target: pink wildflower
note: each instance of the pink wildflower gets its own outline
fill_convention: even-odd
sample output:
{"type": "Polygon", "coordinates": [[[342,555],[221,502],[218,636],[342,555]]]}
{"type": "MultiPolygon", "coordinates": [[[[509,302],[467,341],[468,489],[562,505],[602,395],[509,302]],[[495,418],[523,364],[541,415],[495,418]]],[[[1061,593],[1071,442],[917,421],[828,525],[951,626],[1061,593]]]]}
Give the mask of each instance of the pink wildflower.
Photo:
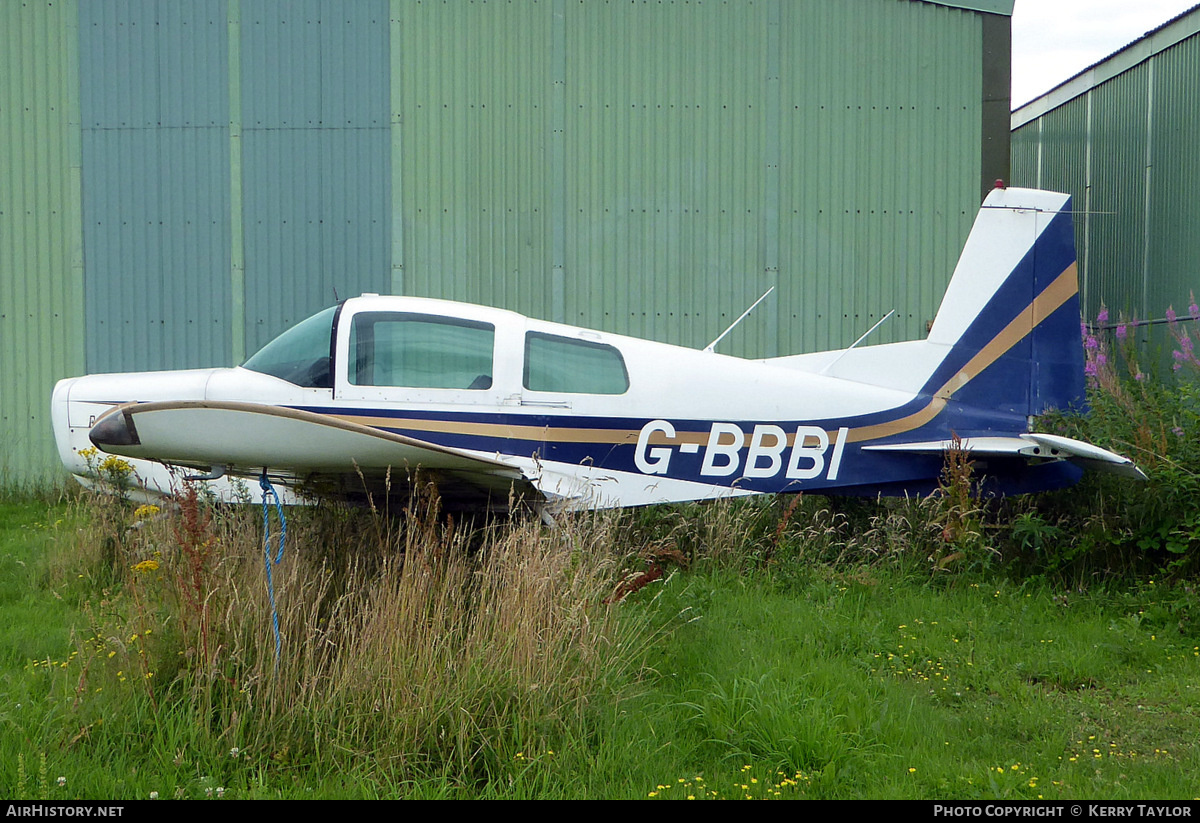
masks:
{"type": "Polygon", "coordinates": [[[1176,321],[1176,314],[1172,307],[1168,307],[1166,311],[1166,318],[1169,324],[1174,324],[1176,321]]]}
{"type": "Polygon", "coordinates": [[[1125,340],[1127,336],[1127,325],[1123,322],[1116,327],[1115,334],[1118,340],[1125,340]]]}
{"type": "Polygon", "coordinates": [[[1107,322],[1109,318],[1108,311],[1106,307],[1102,307],[1097,317],[1097,324],[1103,324],[1107,322]]]}

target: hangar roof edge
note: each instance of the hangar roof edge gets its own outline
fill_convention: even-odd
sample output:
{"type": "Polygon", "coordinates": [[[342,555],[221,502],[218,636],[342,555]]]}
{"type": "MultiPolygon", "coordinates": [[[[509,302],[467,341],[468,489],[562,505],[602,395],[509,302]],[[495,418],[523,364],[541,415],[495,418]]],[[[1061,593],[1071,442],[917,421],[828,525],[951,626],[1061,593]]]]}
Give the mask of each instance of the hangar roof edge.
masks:
{"type": "Polygon", "coordinates": [[[1013,12],[1015,0],[920,0],[932,4],[952,7],[981,12],[998,14],[1011,17],[1013,12]]]}
{"type": "Polygon", "coordinates": [[[1146,33],[1131,43],[1119,49],[1031,101],[1011,112],[1011,129],[1015,130],[1082,95],[1160,53],[1200,32],[1200,3],[1146,33]]]}

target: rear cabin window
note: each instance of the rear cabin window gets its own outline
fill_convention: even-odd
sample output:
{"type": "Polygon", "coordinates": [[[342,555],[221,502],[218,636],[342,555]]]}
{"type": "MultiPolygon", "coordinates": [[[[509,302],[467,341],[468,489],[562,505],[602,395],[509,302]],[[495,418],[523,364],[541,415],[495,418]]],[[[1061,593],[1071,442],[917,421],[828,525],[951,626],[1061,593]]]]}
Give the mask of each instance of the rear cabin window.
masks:
{"type": "Polygon", "coordinates": [[[454,318],[418,314],[385,312],[363,312],[353,316],[350,340],[350,350],[354,359],[349,368],[349,381],[352,385],[478,390],[491,389],[493,373],[494,325],[454,318]]]}
{"type": "Polygon", "coordinates": [[[601,394],[622,394],[629,389],[628,374],[620,351],[609,345],[529,331],[526,336],[523,385],[526,389],[547,392],[601,394]]]}

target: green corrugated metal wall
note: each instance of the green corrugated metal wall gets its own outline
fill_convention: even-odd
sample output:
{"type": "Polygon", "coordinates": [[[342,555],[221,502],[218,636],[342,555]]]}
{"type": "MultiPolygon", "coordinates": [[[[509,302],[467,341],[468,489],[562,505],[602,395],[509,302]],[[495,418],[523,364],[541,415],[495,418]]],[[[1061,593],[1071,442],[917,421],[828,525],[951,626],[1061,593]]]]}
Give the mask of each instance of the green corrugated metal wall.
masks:
{"type": "Polygon", "coordinates": [[[780,157],[786,172],[779,174],[779,232],[778,285],[778,332],[752,346],[759,351],[782,354],[847,346],[893,308],[898,313],[872,338],[872,343],[920,338],[936,310],[980,201],[981,149],[980,77],[981,51],[980,16],[955,9],[927,8],[917,15],[905,4],[882,4],[869,15],[854,15],[853,4],[810,1],[783,4],[781,137],[780,157]],[[825,35],[830,31],[849,32],[860,54],[880,55],[886,71],[870,60],[836,63],[843,46],[825,35]]]}
{"type": "Polygon", "coordinates": [[[1103,303],[1112,310],[1141,318],[1163,318],[1169,305],[1182,309],[1193,290],[1200,291],[1200,201],[1194,196],[1200,185],[1200,35],[1200,11],[1195,10],[1095,67],[1096,81],[1082,84],[1072,97],[1067,92],[1030,104],[1031,110],[1047,109],[1031,119],[1018,112],[1013,138],[1013,182],[1070,192],[1075,196],[1077,244],[1080,250],[1085,314],[1094,317],[1103,303]]]}
{"type": "Polygon", "coordinates": [[[393,208],[400,211],[399,247],[393,250],[394,292],[491,304],[545,318],[556,315],[551,283],[555,243],[552,222],[555,169],[551,157],[555,144],[561,149],[562,131],[552,132],[553,98],[560,90],[551,78],[552,40],[564,21],[554,15],[553,0],[534,3],[457,3],[423,2],[396,5],[392,51],[397,55],[392,94],[398,146],[393,149],[393,164],[400,167],[400,192],[393,191],[393,208]]]}
{"type": "Polygon", "coordinates": [[[55,381],[83,369],[83,265],[80,232],[80,165],[76,9],[74,0],[28,0],[0,4],[0,483],[7,486],[37,481],[57,475],[49,430],[48,395],[55,381]]]}
{"type": "Polygon", "coordinates": [[[691,0],[528,0],[524,2],[377,0],[342,14],[333,0],[278,5],[252,0],[211,0],[185,7],[159,0],[93,0],[86,9],[58,1],[0,5],[0,130],[0,316],[4,463],[26,480],[54,473],[47,402],[55,378],[99,368],[160,367],[247,350],[330,299],[325,291],[361,288],[489,303],[551,319],[697,346],[707,343],[771,284],[778,293],[720,346],[723,352],[762,356],[846,345],[890,308],[900,315],[876,334],[875,342],[920,336],[934,312],[978,202],[990,137],[982,134],[985,48],[1007,50],[1007,20],[1000,41],[985,43],[984,16],[961,6],[1011,12],[1009,0],[946,4],[890,0],[691,0]],[[177,337],[169,327],[182,305],[197,308],[177,337]],[[354,247],[358,225],[370,240],[354,247]]]}
{"type": "Polygon", "coordinates": [[[419,3],[404,9],[402,67],[404,286],[411,293],[489,302],[542,317],[693,346],[705,345],[772,284],[780,290],[722,346],[728,352],[762,356],[847,345],[891,308],[900,314],[876,340],[918,337],[935,311],[978,201],[981,159],[981,15],[955,8],[907,2],[831,3],[820,0],[762,0],[743,3],[574,2],[546,0],[528,5],[419,3]],[[873,60],[846,59],[848,47],[873,60]]]}
{"type": "Polygon", "coordinates": [[[1184,296],[1194,289],[1200,294],[1200,202],[1197,196],[1200,184],[1200,36],[1195,36],[1158,57],[1154,74],[1154,127],[1151,163],[1156,171],[1150,182],[1152,194],[1148,219],[1153,239],[1148,250],[1147,271],[1153,273],[1146,295],[1146,308],[1157,311],[1163,299],[1182,310],[1184,296]]]}

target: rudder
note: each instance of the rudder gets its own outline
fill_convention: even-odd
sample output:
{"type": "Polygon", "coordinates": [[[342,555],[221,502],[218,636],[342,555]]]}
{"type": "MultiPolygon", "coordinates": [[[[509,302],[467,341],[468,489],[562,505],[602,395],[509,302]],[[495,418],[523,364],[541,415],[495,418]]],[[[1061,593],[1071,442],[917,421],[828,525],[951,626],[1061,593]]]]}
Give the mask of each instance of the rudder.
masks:
{"type": "Polygon", "coordinates": [[[997,412],[1008,418],[1036,416],[1052,408],[1081,407],[1084,401],[1083,355],[1074,239],[1069,195],[1023,189],[997,189],[989,195],[973,228],[930,333],[928,341],[951,347],[947,356],[925,386],[925,391],[966,406],[997,412]]]}

